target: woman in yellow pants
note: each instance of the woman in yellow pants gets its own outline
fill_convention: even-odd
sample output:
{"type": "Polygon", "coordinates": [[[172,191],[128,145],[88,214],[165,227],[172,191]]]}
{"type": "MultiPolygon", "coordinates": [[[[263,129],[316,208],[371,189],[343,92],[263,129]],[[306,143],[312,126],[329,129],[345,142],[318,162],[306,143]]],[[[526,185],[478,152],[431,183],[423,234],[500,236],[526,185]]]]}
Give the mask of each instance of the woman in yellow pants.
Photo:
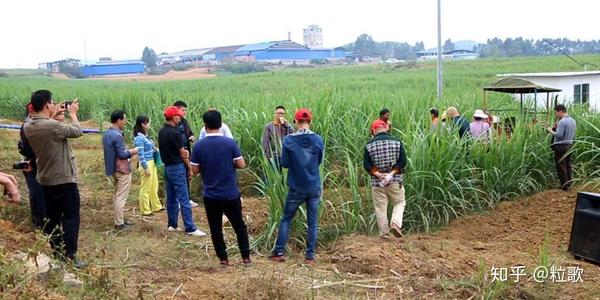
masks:
{"type": "Polygon", "coordinates": [[[137,116],[134,128],[134,142],[135,146],[138,150],[139,164],[139,170],[141,175],[141,186],[139,196],[139,203],[141,212],[143,216],[148,216],[160,211],[164,210],[162,205],[158,197],[158,179],[157,168],[154,159],[154,151],[156,151],[153,141],[149,138],[148,133],[150,126],[150,119],[146,116],[137,116]]]}

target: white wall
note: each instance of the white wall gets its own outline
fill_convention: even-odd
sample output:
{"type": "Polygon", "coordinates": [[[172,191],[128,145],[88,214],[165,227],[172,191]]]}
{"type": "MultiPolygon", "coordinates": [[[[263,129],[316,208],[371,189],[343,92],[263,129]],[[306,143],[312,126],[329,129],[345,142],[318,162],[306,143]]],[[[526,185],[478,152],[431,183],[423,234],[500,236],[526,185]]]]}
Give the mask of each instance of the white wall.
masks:
{"type": "MultiPolygon", "coordinates": [[[[589,83],[589,104],[591,109],[600,111],[600,74],[598,75],[586,75],[576,76],[554,77],[529,77],[519,76],[520,78],[524,78],[543,85],[550,87],[561,89],[563,91],[556,93],[550,93],[551,97],[554,97],[551,95],[558,95],[558,103],[567,104],[573,103],[574,93],[574,85],[589,83]]],[[[546,104],[546,93],[537,94],[537,104],[539,108],[545,108],[546,104]]],[[[533,95],[524,95],[524,99],[533,99],[533,95]]],[[[519,99],[519,95],[514,96],[519,99]]]]}

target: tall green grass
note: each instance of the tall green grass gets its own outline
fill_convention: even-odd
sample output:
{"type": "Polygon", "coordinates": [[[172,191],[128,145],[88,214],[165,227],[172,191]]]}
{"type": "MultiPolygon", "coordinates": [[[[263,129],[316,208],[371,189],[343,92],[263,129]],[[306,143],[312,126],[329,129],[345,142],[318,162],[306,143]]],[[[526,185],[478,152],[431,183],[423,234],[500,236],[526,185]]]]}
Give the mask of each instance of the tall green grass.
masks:
{"type": "MultiPolygon", "coordinates": [[[[285,70],[256,74],[227,76],[202,80],[153,82],[134,82],[87,80],[59,80],[38,76],[0,79],[0,117],[19,119],[31,91],[44,88],[52,90],[56,99],[80,97],[82,117],[103,123],[113,109],[125,109],[131,119],[140,114],[151,116],[156,134],[162,123],[162,109],[176,100],[188,102],[188,119],[197,135],[201,126],[201,114],[211,106],[220,110],[250,164],[250,172],[255,178],[254,188],[264,195],[269,203],[269,218],[263,234],[255,238],[255,246],[268,249],[272,246],[285,200],[285,174],[279,174],[262,155],[260,140],[264,125],[270,121],[275,106],[282,105],[288,108],[289,120],[297,107],[309,107],[314,113],[313,130],[322,135],[326,145],[326,156],[323,167],[324,199],[321,209],[321,235],[326,243],[344,232],[374,233],[376,229],[367,174],[362,168],[363,147],[368,140],[368,127],[381,108],[386,107],[392,110],[393,134],[401,138],[405,145],[409,159],[405,181],[407,201],[405,228],[409,230],[432,230],[459,216],[489,208],[502,201],[533,193],[556,185],[548,137],[542,126],[519,122],[511,139],[497,139],[488,147],[464,143],[455,132],[430,132],[428,108],[435,105],[440,109],[452,105],[468,116],[483,103],[481,88],[494,80],[497,73],[578,70],[569,60],[562,57],[539,57],[533,58],[495,59],[445,63],[445,98],[436,104],[435,68],[433,64],[419,64],[417,69],[406,70],[389,66],[351,66],[306,70],[285,70]]],[[[578,180],[591,181],[599,177],[600,162],[598,153],[600,116],[575,107],[570,110],[578,122],[578,142],[574,150],[578,180]]],[[[508,95],[490,94],[488,102],[492,108],[519,108],[508,95]]],[[[294,240],[301,244],[306,224],[297,218],[293,226],[294,240]]],[[[587,56],[586,61],[600,61],[600,56],[587,56]]],[[[502,114],[502,120],[510,114],[502,114]]]]}

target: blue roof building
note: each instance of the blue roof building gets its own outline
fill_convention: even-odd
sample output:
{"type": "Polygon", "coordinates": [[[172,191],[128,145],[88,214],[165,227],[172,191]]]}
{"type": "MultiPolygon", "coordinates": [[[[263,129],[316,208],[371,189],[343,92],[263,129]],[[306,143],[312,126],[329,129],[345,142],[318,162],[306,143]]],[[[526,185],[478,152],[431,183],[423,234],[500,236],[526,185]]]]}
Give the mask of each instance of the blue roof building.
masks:
{"type": "Polygon", "coordinates": [[[143,73],[145,69],[145,63],[141,61],[111,61],[109,62],[101,62],[94,64],[90,64],[80,67],[81,73],[86,77],[98,76],[111,75],[119,75],[130,74],[143,73]]]}
{"type": "Polygon", "coordinates": [[[246,45],[237,49],[234,53],[236,60],[241,61],[254,61],[277,62],[291,61],[296,62],[303,62],[307,63],[311,60],[316,59],[322,60],[327,59],[345,59],[345,51],[343,48],[319,49],[311,49],[303,45],[290,41],[285,41],[277,41],[246,45]]]}

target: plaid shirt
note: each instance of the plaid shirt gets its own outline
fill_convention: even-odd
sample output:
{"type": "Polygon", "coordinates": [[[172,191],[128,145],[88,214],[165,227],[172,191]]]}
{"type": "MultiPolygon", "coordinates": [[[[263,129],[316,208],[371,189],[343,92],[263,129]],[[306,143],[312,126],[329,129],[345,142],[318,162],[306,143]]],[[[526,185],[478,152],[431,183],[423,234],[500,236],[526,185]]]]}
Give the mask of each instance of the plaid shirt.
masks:
{"type": "Polygon", "coordinates": [[[267,158],[271,158],[274,156],[281,157],[281,150],[283,138],[288,135],[293,133],[293,129],[290,124],[286,123],[277,125],[270,121],[265,127],[263,131],[262,140],[262,145],[264,153],[267,158]]]}
{"type": "Polygon", "coordinates": [[[380,133],[370,140],[365,147],[364,154],[364,168],[371,176],[371,187],[378,187],[381,181],[381,180],[372,174],[376,171],[383,173],[388,173],[395,169],[401,170],[397,173],[396,173],[390,183],[402,183],[402,174],[407,163],[405,151],[402,143],[399,139],[392,136],[387,133],[380,133]]]}

